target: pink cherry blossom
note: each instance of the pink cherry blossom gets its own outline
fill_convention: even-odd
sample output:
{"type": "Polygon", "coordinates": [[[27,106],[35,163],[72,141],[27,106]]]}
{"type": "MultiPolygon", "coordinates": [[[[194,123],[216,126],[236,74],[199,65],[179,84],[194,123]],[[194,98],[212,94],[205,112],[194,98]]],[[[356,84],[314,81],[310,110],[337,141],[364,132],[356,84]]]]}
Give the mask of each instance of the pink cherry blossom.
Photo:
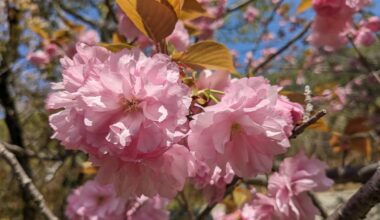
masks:
{"type": "Polygon", "coordinates": [[[201,189],[205,197],[209,204],[212,204],[220,201],[223,199],[226,188],[226,185],[232,182],[234,176],[234,172],[232,171],[231,167],[228,163],[223,171],[220,167],[216,167],[212,169],[205,163],[199,158],[196,159],[199,159],[195,161],[195,174],[191,179],[196,188],[201,189]]]}
{"type": "Polygon", "coordinates": [[[225,8],[227,4],[227,0],[198,0],[207,11],[207,13],[211,16],[203,16],[194,20],[191,21],[192,24],[196,26],[198,30],[202,33],[198,36],[201,40],[209,39],[213,37],[214,33],[214,31],[221,27],[224,23],[224,22],[222,18],[225,11],[225,8]]]}
{"type": "Polygon", "coordinates": [[[194,173],[192,165],[193,156],[192,156],[186,147],[179,145],[174,145],[161,155],[149,158],[145,158],[140,160],[130,161],[122,161],[116,157],[104,156],[101,158],[92,156],[91,159],[95,166],[99,166],[97,180],[103,184],[110,183],[114,184],[117,192],[121,197],[143,196],[153,197],[157,195],[168,198],[172,198],[183,188],[185,181],[190,174],[194,173]]]}
{"type": "Polygon", "coordinates": [[[285,131],[286,132],[288,136],[290,136],[295,125],[301,122],[303,117],[304,111],[303,107],[299,104],[294,102],[289,101],[288,97],[283,96],[279,96],[279,97],[276,104],[276,111],[285,119],[286,123],[284,127],[285,131]]]}
{"type": "Polygon", "coordinates": [[[377,32],[380,31],[380,17],[376,16],[373,16],[369,18],[365,21],[361,22],[360,26],[363,27],[367,28],[373,32],[377,32]]]}
{"type": "Polygon", "coordinates": [[[244,14],[244,19],[245,17],[246,21],[250,23],[254,21],[255,19],[256,18],[260,16],[260,11],[256,8],[252,6],[248,6],[244,14]]]}
{"type": "Polygon", "coordinates": [[[77,48],[78,54],[71,59],[67,57],[62,59],[63,75],[63,82],[54,85],[53,90],[47,101],[47,108],[60,110],[50,116],[50,124],[54,131],[53,137],[59,139],[68,149],[78,149],[89,153],[92,159],[100,168],[100,173],[105,173],[110,175],[105,181],[112,182],[118,182],[118,189],[123,188],[126,194],[147,195],[151,196],[160,194],[170,197],[183,186],[187,173],[186,159],[178,162],[178,158],[186,158],[189,151],[183,146],[172,149],[174,144],[180,141],[184,136],[183,126],[188,122],[186,117],[191,101],[188,88],[179,82],[179,70],[177,65],[171,62],[168,56],[162,54],[158,54],[152,57],[147,57],[138,50],[124,50],[117,53],[111,53],[103,48],[79,44],[77,48]],[[146,184],[141,183],[150,179],[146,184]]]}
{"type": "Polygon", "coordinates": [[[245,204],[242,209],[241,216],[242,220],[269,220],[273,219],[273,217],[275,210],[275,202],[273,198],[271,198],[259,193],[256,193],[252,202],[245,204]]]}
{"type": "MultiPolygon", "coordinates": [[[[322,191],[326,190],[332,186],[333,182],[331,179],[327,178],[325,172],[327,165],[323,162],[317,159],[308,159],[302,151],[293,157],[287,158],[281,163],[278,174],[289,179],[291,185],[292,191],[296,194],[306,191],[322,191]]],[[[274,183],[278,176],[274,175],[270,178],[274,183]]],[[[273,189],[274,185],[269,185],[269,191],[277,190],[278,189],[273,189]]]]}
{"type": "Polygon", "coordinates": [[[269,179],[268,191],[268,195],[263,195],[259,193],[253,196],[254,199],[243,207],[242,212],[242,220],[262,220],[277,219],[281,220],[292,219],[298,220],[309,219],[314,219],[319,213],[318,209],[313,204],[307,192],[310,191],[323,191],[328,189],[334,182],[326,177],[325,170],[328,167],[324,163],[316,159],[308,159],[302,151],[293,157],[285,159],[280,166],[279,171],[271,175],[269,179]]]}
{"type": "Polygon", "coordinates": [[[366,28],[362,27],[364,28],[360,28],[355,38],[355,44],[359,46],[363,46],[368,47],[372,45],[376,42],[376,37],[375,33],[370,30],[371,29],[366,28]]]}
{"type": "Polygon", "coordinates": [[[142,196],[135,201],[127,212],[126,216],[128,220],[168,220],[169,218],[169,212],[165,209],[169,201],[168,199],[163,198],[156,196],[152,198],[150,198],[142,196]]]}
{"type": "Polygon", "coordinates": [[[40,50],[38,50],[34,52],[30,52],[27,56],[27,60],[33,64],[39,66],[45,65],[49,63],[50,62],[50,58],[49,54],[44,51],[40,50]]]}
{"type": "Polygon", "coordinates": [[[200,74],[199,78],[196,84],[198,89],[211,89],[220,91],[224,91],[229,85],[231,80],[230,73],[226,71],[221,71],[203,70],[200,74]]]}
{"type": "Polygon", "coordinates": [[[356,1],[348,0],[313,0],[313,7],[317,14],[312,27],[312,33],[308,39],[314,46],[319,47],[323,47],[328,50],[335,50],[340,48],[348,43],[347,34],[353,31],[352,18],[353,14],[369,3],[371,1],[365,0],[354,0],[356,1]]]}
{"type": "Polygon", "coordinates": [[[63,71],[63,82],[58,90],[54,91],[47,102],[47,107],[51,109],[64,109],[50,116],[50,122],[55,132],[53,136],[63,142],[65,146],[83,150],[91,154],[98,155],[110,154],[126,160],[154,156],[166,151],[178,138],[177,128],[181,126],[187,121],[186,117],[191,100],[188,96],[188,88],[179,83],[179,71],[177,65],[171,62],[166,55],[158,54],[151,58],[146,57],[138,50],[131,51],[127,50],[112,54],[100,47],[89,47],[82,44],[77,47],[78,53],[72,60],[66,58],[62,59],[63,71]]]}
{"type": "Polygon", "coordinates": [[[167,37],[168,42],[173,45],[176,49],[178,51],[184,51],[190,44],[190,37],[183,23],[184,22],[178,21],[173,32],[170,36],[167,37]]]}
{"type": "Polygon", "coordinates": [[[125,200],[118,197],[117,196],[112,185],[101,185],[94,181],[89,181],[84,185],[77,189],[68,197],[67,202],[67,207],[65,213],[68,218],[72,220],[104,220],[111,219],[120,220],[124,219],[125,200]]]}
{"type": "Polygon", "coordinates": [[[240,79],[232,82],[225,95],[218,104],[206,107],[203,113],[194,116],[194,120],[190,122],[190,126],[191,130],[188,137],[188,143],[190,148],[198,156],[204,158],[205,162],[212,168],[218,166],[223,170],[229,162],[232,169],[238,176],[248,178],[253,177],[259,173],[269,172],[272,166],[274,156],[285,152],[289,146],[289,142],[285,131],[286,121],[276,110],[276,104],[278,97],[276,87],[272,86],[262,77],[240,79]]]}

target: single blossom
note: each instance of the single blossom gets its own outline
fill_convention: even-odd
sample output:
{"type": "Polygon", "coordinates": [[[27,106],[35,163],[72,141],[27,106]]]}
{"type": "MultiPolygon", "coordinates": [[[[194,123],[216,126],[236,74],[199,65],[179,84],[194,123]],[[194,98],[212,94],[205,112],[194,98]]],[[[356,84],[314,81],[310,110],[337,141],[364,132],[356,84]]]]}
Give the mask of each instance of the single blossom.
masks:
{"type": "Polygon", "coordinates": [[[195,187],[202,190],[203,194],[210,205],[211,204],[219,202],[223,199],[225,192],[227,184],[231,183],[234,177],[234,173],[231,168],[231,167],[228,163],[226,167],[223,171],[220,167],[216,167],[212,169],[204,162],[199,158],[195,162],[195,173],[192,177],[191,180],[195,187]]]}
{"type": "Polygon", "coordinates": [[[174,46],[177,51],[184,51],[190,44],[190,37],[182,21],[178,21],[172,34],[167,37],[167,41],[174,46]]]}
{"type": "Polygon", "coordinates": [[[182,130],[188,121],[186,117],[191,101],[188,88],[180,82],[178,66],[170,61],[169,56],[158,54],[152,57],[147,57],[138,50],[124,50],[117,53],[111,53],[104,48],[82,44],[78,44],[77,49],[78,53],[71,59],[67,57],[62,59],[63,75],[63,82],[58,83],[53,86],[53,92],[47,100],[47,108],[60,110],[50,116],[50,124],[54,131],[53,137],[59,139],[68,149],[78,149],[88,153],[97,166],[100,166],[100,173],[108,174],[104,181],[109,183],[116,182],[118,190],[122,189],[125,194],[145,195],[152,196],[159,194],[169,197],[181,189],[187,176],[187,163],[190,152],[183,146],[172,147],[182,139],[187,131],[182,130]]]}
{"type": "Polygon", "coordinates": [[[135,161],[123,161],[117,158],[109,156],[106,156],[99,158],[93,156],[90,158],[94,165],[100,167],[96,179],[104,184],[111,183],[115,185],[115,188],[118,194],[123,197],[139,196],[146,196],[151,198],[157,195],[167,198],[173,198],[178,192],[182,190],[186,180],[194,172],[192,164],[193,157],[185,146],[175,145],[158,157],[146,158],[135,161]]]}
{"type": "Polygon", "coordinates": [[[68,197],[67,201],[67,205],[65,213],[68,218],[72,220],[93,220],[95,219],[99,220],[116,219],[123,220],[125,213],[125,207],[126,201],[123,199],[118,197],[115,192],[112,184],[108,185],[102,185],[94,181],[87,181],[86,184],[74,190],[72,194],[68,197]]]}
{"type": "Polygon", "coordinates": [[[48,64],[50,62],[50,58],[49,54],[42,50],[36,50],[38,51],[28,53],[27,58],[27,60],[33,64],[38,66],[42,66],[48,64]]]}
{"type": "Polygon", "coordinates": [[[348,43],[347,34],[353,31],[353,24],[352,18],[354,13],[355,13],[371,1],[365,0],[359,0],[355,1],[347,0],[313,0],[313,7],[317,15],[313,23],[312,29],[312,33],[308,39],[311,43],[313,45],[317,47],[323,47],[328,50],[335,50],[340,48],[348,43]]]}
{"type": "Polygon", "coordinates": [[[364,28],[360,28],[358,31],[354,41],[356,45],[361,46],[363,46],[368,47],[372,45],[376,42],[376,38],[377,38],[375,33],[371,30],[363,27],[364,28]]]}
{"type": "Polygon", "coordinates": [[[188,142],[190,150],[194,151],[197,157],[202,157],[211,168],[218,166],[224,170],[228,162],[232,169],[238,176],[248,178],[253,177],[259,173],[264,173],[270,171],[273,161],[273,157],[279,154],[284,153],[289,146],[289,141],[285,129],[287,125],[286,119],[276,110],[276,104],[278,99],[277,88],[271,85],[262,77],[240,79],[232,82],[219,103],[205,108],[203,113],[194,116],[194,120],[190,122],[190,132],[188,138],[188,142]]]}
{"type": "Polygon", "coordinates": [[[314,206],[312,201],[307,192],[312,191],[323,191],[328,189],[334,182],[326,177],[325,170],[328,167],[324,163],[316,159],[308,159],[302,151],[295,156],[284,160],[280,166],[279,171],[271,175],[269,179],[268,190],[268,195],[263,195],[259,193],[254,195],[252,201],[246,204],[242,210],[242,220],[263,220],[276,219],[280,220],[293,219],[297,220],[310,219],[314,219],[319,213],[318,209],[314,206]]]}
{"type": "Polygon", "coordinates": [[[244,17],[246,21],[250,23],[254,21],[256,18],[260,16],[260,11],[256,8],[252,6],[248,6],[244,14],[244,17]]]}
{"type": "Polygon", "coordinates": [[[376,16],[373,16],[371,17],[366,20],[361,22],[360,26],[363,27],[367,28],[373,32],[377,32],[380,31],[380,17],[376,16]]]}

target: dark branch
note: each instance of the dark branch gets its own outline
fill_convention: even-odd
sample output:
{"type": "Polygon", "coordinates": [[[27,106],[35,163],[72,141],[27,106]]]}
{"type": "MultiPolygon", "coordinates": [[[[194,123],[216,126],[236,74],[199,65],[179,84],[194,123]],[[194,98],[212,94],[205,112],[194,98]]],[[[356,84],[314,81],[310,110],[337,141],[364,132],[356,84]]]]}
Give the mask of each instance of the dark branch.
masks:
{"type": "Polygon", "coordinates": [[[300,33],[287,42],[286,44],[277,50],[277,52],[269,56],[261,63],[256,67],[252,70],[253,74],[257,73],[259,70],[263,68],[268,64],[275,58],[280,55],[285,51],[292,45],[297,41],[303,37],[307,32],[310,29],[312,22],[309,22],[300,33]]]}
{"type": "Polygon", "coordinates": [[[22,187],[29,194],[32,199],[37,205],[42,214],[49,220],[58,220],[58,219],[51,211],[47,206],[42,194],[41,194],[35,186],[30,178],[26,173],[16,158],[12,153],[8,151],[4,145],[0,143],[0,156],[4,158],[11,167],[22,187]]]}
{"type": "Polygon", "coordinates": [[[327,111],[325,110],[321,110],[316,114],[312,116],[309,120],[298,126],[294,128],[292,135],[288,138],[291,139],[293,139],[297,137],[299,134],[303,133],[306,128],[315,123],[320,119],[327,114],[327,111]]]}
{"type": "Polygon", "coordinates": [[[359,189],[346,203],[341,206],[330,216],[329,216],[328,220],[349,220],[364,219],[367,214],[374,206],[380,202],[380,168],[378,168],[375,173],[368,182],[359,189]]]}
{"type": "Polygon", "coordinates": [[[54,1],[59,8],[66,13],[72,16],[76,19],[77,19],[82,22],[90,26],[95,29],[97,29],[100,25],[93,21],[87,18],[86,18],[79,14],[75,12],[75,11],[68,7],[63,3],[65,1],[54,1]]]}
{"type": "Polygon", "coordinates": [[[58,156],[49,156],[41,153],[37,153],[29,149],[20,147],[20,146],[15,145],[6,143],[0,140],[0,144],[4,145],[7,149],[16,155],[19,156],[31,158],[36,158],[41,160],[45,160],[58,161],[64,159],[58,156]]]}
{"type": "Polygon", "coordinates": [[[238,10],[246,6],[255,1],[256,0],[246,0],[241,2],[240,2],[235,5],[231,6],[233,7],[227,9],[226,11],[226,15],[233,12],[238,10]]]}

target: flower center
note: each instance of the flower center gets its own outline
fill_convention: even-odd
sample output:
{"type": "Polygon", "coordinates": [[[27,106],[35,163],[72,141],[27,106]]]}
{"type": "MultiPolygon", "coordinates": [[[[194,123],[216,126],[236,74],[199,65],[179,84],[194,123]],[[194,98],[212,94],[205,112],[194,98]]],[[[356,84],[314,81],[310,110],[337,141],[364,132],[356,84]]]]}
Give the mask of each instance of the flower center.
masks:
{"type": "Polygon", "coordinates": [[[139,105],[140,101],[134,98],[130,99],[126,99],[125,97],[121,97],[120,102],[121,105],[125,113],[135,112],[139,110],[139,105]]]}
{"type": "Polygon", "coordinates": [[[241,125],[237,123],[233,123],[231,126],[231,136],[235,135],[239,133],[240,133],[241,129],[241,125]]]}

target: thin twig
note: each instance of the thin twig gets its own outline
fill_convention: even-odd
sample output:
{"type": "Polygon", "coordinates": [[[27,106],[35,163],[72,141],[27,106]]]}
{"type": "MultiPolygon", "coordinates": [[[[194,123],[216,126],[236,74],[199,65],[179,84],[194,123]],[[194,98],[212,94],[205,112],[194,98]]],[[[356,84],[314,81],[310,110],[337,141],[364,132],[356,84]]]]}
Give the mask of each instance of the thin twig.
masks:
{"type": "Polygon", "coordinates": [[[349,220],[364,219],[367,214],[374,206],[380,202],[380,169],[379,167],[370,180],[359,189],[348,201],[337,209],[332,215],[328,217],[328,220],[349,220]]]}
{"type": "Polygon", "coordinates": [[[64,1],[54,1],[59,8],[63,10],[63,11],[77,19],[86,24],[90,26],[95,29],[97,29],[100,25],[93,21],[89,19],[84,17],[68,7],[62,2],[64,1]]]}
{"type": "Polygon", "coordinates": [[[369,74],[372,74],[374,76],[378,83],[380,83],[380,78],[378,74],[379,73],[374,72],[372,67],[369,61],[368,60],[359,49],[356,45],[354,41],[351,36],[347,36],[347,39],[348,37],[350,43],[359,57],[359,59],[363,65],[367,70],[369,74]]]}
{"type": "Polygon", "coordinates": [[[235,5],[234,5],[230,8],[227,9],[225,15],[226,15],[233,12],[238,10],[246,6],[255,1],[256,0],[246,0],[241,2],[240,2],[235,5]]]}
{"type": "Polygon", "coordinates": [[[105,4],[107,7],[108,8],[107,17],[110,16],[115,23],[118,23],[118,20],[116,14],[115,15],[114,10],[112,4],[110,0],[105,0],[105,4]]]}
{"type": "Polygon", "coordinates": [[[285,51],[292,45],[297,41],[303,37],[307,32],[310,29],[312,22],[309,22],[300,33],[287,42],[287,43],[276,51],[277,52],[270,55],[261,63],[256,67],[253,69],[252,73],[254,74],[271,62],[273,59],[280,55],[285,51]]]}
{"type": "Polygon", "coordinates": [[[45,160],[58,161],[64,159],[58,156],[48,156],[44,154],[40,153],[37,153],[29,149],[20,147],[20,146],[15,145],[4,142],[0,140],[0,144],[4,145],[5,147],[13,153],[20,156],[25,156],[29,158],[36,158],[41,160],[45,160]]]}
{"type": "Polygon", "coordinates": [[[8,151],[4,145],[0,143],[0,154],[7,162],[11,167],[21,185],[29,194],[33,200],[37,205],[42,214],[49,220],[58,220],[58,219],[51,211],[46,204],[42,194],[41,194],[35,186],[30,178],[26,173],[16,158],[12,153],[8,151]]]}
{"type": "Polygon", "coordinates": [[[310,118],[309,120],[298,126],[294,128],[292,135],[288,138],[291,139],[293,139],[297,137],[299,134],[303,133],[305,129],[309,127],[311,125],[315,123],[320,119],[327,114],[327,112],[326,110],[322,110],[320,111],[311,117],[310,118]]]}

